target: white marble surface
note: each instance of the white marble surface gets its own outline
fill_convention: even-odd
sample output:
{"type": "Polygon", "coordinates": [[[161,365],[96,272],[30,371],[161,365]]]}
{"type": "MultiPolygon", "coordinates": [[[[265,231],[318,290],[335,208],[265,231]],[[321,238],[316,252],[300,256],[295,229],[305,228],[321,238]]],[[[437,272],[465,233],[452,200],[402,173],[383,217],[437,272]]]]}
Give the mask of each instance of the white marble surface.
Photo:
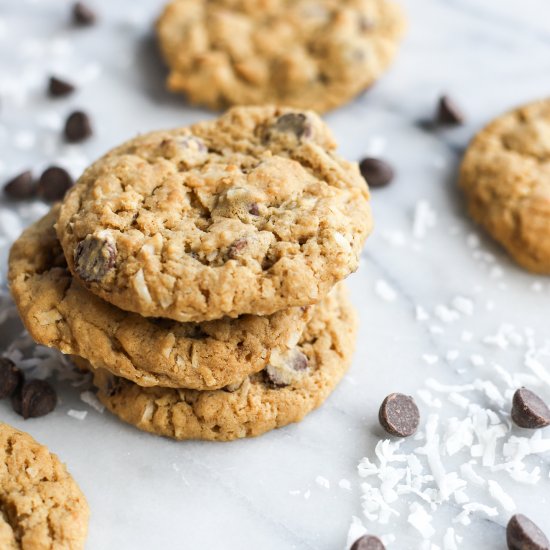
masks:
{"type": "MultiPolygon", "coordinates": [[[[178,443],[150,436],[88,408],[69,384],[58,383],[63,402],[51,416],[24,422],[0,402],[0,418],[30,433],[62,457],[88,497],[92,512],[88,545],[90,550],[172,548],[343,549],[352,514],[361,517],[360,484],[356,466],[363,456],[374,458],[375,443],[383,436],[376,420],[378,404],[392,390],[416,394],[429,376],[446,383],[464,384],[478,378],[492,381],[503,392],[506,386],[489,365],[495,360],[509,372],[530,372],[523,362],[524,349],[502,350],[481,343],[503,323],[533,328],[540,343],[549,335],[545,307],[550,295],[549,280],[524,273],[468,221],[455,182],[460,154],[475,130],[505,108],[550,93],[550,8],[546,0],[402,0],[411,24],[395,67],[367,95],[327,116],[345,156],[357,159],[367,151],[384,156],[395,165],[398,175],[392,186],[372,193],[377,230],[367,243],[361,268],[349,281],[361,318],[359,345],[351,372],[325,406],[298,424],[255,439],[226,444],[178,443]],[[448,90],[465,109],[469,120],[463,128],[435,133],[424,132],[414,122],[430,114],[440,92],[448,90]],[[473,316],[462,314],[450,324],[433,315],[438,304],[449,305],[458,294],[473,300],[473,316]],[[421,238],[412,234],[418,201],[427,201],[438,220],[421,238]],[[396,291],[393,302],[383,299],[380,280],[396,291]],[[66,415],[69,409],[89,411],[82,422],[66,415]],[[430,313],[430,321],[416,321],[417,304],[430,313]],[[454,363],[443,359],[449,349],[461,353],[454,363]],[[330,480],[330,490],[315,482],[318,475],[330,480]],[[473,364],[470,355],[481,354],[486,364],[473,364]],[[337,487],[342,478],[350,480],[351,490],[337,487]],[[424,356],[438,355],[439,362],[429,365],[424,356]]],[[[66,24],[67,0],[0,0],[0,179],[29,166],[38,169],[53,160],[68,164],[75,173],[106,149],[137,132],[188,123],[212,114],[186,106],[162,90],[163,71],[152,48],[150,28],[162,0],[121,1],[95,0],[102,24],[87,30],[73,30],[66,24]],[[57,141],[60,123],[72,107],[83,107],[93,115],[95,137],[82,146],[65,147],[57,141]],[[83,81],[78,93],[64,101],[43,98],[44,77],[51,71],[83,81]]],[[[483,477],[498,480],[520,509],[548,530],[549,454],[527,460],[529,467],[540,466],[540,481],[533,486],[517,483],[501,472],[478,471],[483,477]]],[[[498,516],[473,515],[471,526],[452,525],[463,539],[458,548],[504,549],[504,526],[510,514],[481,489],[467,489],[468,497],[497,507],[498,516]]],[[[369,531],[382,535],[393,533],[397,539],[388,548],[403,549],[430,548],[407,520],[407,507],[415,499],[404,495],[396,505],[403,513],[384,526],[363,519],[369,531]]],[[[434,511],[434,544],[443,549],[443,534],[461,508],[452,499],[434,511]]],[[[435,410],[442,420],[464,413],[433,392],[444,404],[433,410],[419,399],[424,420],[435,410]]],[[[9,214],[15,207],[0,203],[0,225],[9,232],[19,231],[9,214]]],[[[2,347],[20,326],[12,318],[0,326],[2,347]]],[[[465,395],[481,405],[499,410],[476,391],[465,395]]],[[[448,472],[456,470],[464,455],[443,459],[448,472]]],[[[550,400],[550,387],[542,382],[537,391],[550,400]]],[[[550,357],[541,356],[541,363],[550,373],[550,357]]],[[[38,205],[26,213],[29,220],[39,214],[38,205]]],[[[409,450],[420,444],[407,440],[401,449],[409,450]]],[[[4,270],[6,246],[0,246],[4,270]]]]}

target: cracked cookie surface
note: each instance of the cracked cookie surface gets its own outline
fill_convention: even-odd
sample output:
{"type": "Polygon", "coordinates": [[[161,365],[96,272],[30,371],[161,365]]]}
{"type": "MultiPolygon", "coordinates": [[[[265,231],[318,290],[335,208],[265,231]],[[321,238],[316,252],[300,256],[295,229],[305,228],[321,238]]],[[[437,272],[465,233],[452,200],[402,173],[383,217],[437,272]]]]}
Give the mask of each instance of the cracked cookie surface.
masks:
{"type": "Polygon", "coordinates": [[[311,314],[312,306],[305,308],[297,307],[283,310],[266,317],[244,315],[236,319],[227,318],[198,324],[147,318],[120,309],[94,295],[73,278],[68,270],[54,227],[59,209],[56,205],[49,214],[26,230],[13,246],[10,256],[9,267],[10,288],[25,325],[35,340],[44,345],[86,358],[95,366],[101,367],[144,386],[187,387],[197,389],[216,389],[232,384],[265,367],[272,354],[283,355],[295,347],[311,314]]]}
{"type": "Polygon", "coordinates": [[[63,202],[56,229],[72,274],[93,293],[125,310],[148,316],[195,322],[245,314],[268,315],[288,307],[305,306],[318,302],[336,283],[357,269],[359,252],[372,226],[368,189],[355,164],[338,157],[330,131],[316,114],[272,107],[237,107],[215,120],[180,129],[147,134],[123,144],[89,167],[63,202]]]}
{"type": "Polygon", "coordinates": [[[78,550],[84,548],[88,525],[89,509],[84,495],[59,459],[46,448],[35,441],[31,436],[0,421],[0,548],[7,550],[78,550]]]}
{"type": "MultiPolygon", "coordinates": [[[[300,420],[324,401],[342,378],[350,364],[355,344],[357,319],[343,286],[339,285],[316,309],[292,355],[283,360],[272,362],[265,370],[246,378],[239,386],[214,391],[200,391],[157,387],[143,388],[100,369],[94,371],[94,382],[98,389],[98,397],[107,408],[121,419],[145,431],[177,439],[199,439],[224,441],[255,436],[300,420]]],[[[79,366],[83,362],[77,359],[79,366]]]]}
{"type": "Polygon", "coordinates": [[[550,98],[528,104],[495,119],[475,137],[469,146],[461,168],[460,185],[466,196],[471,216],[499,242],[520,265],[533,272],[550,275],[550,98]]]}
{"type": "Polygon", "coordinates": [[[190,101],[217,109],[232,105],[277,104],[323,112],[349,101],[376,81],[392,62],[405,27],[404,16],[396,4],[385,0],[248,0],[175,0],[167,5],[157,24],[157,32],[162,53],[170,70],[166,85],[172,91],[184,93],[190,101]]]}

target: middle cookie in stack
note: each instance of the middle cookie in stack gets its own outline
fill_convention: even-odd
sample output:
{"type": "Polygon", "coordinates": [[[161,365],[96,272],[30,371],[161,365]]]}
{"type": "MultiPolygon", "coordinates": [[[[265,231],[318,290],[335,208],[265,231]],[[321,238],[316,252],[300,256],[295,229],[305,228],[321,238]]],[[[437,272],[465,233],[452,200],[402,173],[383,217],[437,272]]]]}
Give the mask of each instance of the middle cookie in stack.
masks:
{"type": "Polygon", "coordinates": [[[10,258],[10,284],[25,324],[37,341],[83,357],[95,370],[100,399],[120,417],[147,430],[179,438],[231,439],[259,433],[297,420],[324,400],[349,365],[355,327],[354,317],[340,287],[324,300],[335,284],[357,268],[359,251],[371,227],[368,192],[355,164],[338,158],[328,129],[314,113],[263,107],[233,109],[217,120],[174,131],[149,133],[117,148],[88,168],[62,205],[28,230],[15,245],[10,258]],[[164,405],[177,395],[178,413],[164,405]],[[179,424],[166,428],[164,418],[179,424]],[[57,239],[52,229],[57,219],[57,239]]]}

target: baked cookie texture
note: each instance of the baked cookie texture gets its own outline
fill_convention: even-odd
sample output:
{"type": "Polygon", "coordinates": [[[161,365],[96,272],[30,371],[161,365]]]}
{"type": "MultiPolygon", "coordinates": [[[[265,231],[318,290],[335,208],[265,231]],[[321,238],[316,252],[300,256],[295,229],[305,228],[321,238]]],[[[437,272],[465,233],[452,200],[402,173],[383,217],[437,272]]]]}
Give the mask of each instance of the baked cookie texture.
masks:
{"type": "Polygon", "coordinates": [[[0,549],[5,550],[83,550],[87,533],[89,510],[85,497],[64,466],[55,455],[50,453],[47,448],[39,444],[29,435],[0,422],[0,549]]]}
{"type": "Polygon", "coordinates": [[[475,137],[469,146],[461,167],[460,186],[464,191],[471,216],[491,234],[510,254],[519,264],[530,271],[542,274],[550,274],[550,98],[531,103],[510,112],[494,120],[475,137]]]}
{"type": "Polygon", "coordinates": [[[323,112],[345,103],[375,82],[393,61],[405,26],[403,14],[397,5],[385,0],[174,0],[167,5],[157,23],[157,30],[161,51],[170,70],[166,85],[170,90],[184,93],[190,101],[217,109],[235,105],[277,104],[323,112]]]}
{"type": "Polygon", "coordinates": [[[90,292],[71,276],[54,228],[59,211],[56,205],[49,214],[26,230],[12,247],[9,263],[9,276],[11,291],[26,328],[38,343],[58,349],[67,354],[76,354],[103,368],[143,386],[184,387],[198,389],[215,389],[239,382],[248,375],[263,369],[271,358],[283,357],[295,347],[312,313],[312,307],[286,309],[267,317],[245,315],[235,319],[228,318],[197,324],[142,317],[134,313],[124,311],[102,300],[90,292]]]}
{"type": "Polygon", "coordinates": [[[347,162],[335,153],[335,144],[328,128],[315,113],[266,106],[233,108],[218,119],[177,130],[150,133],[123,144],[87,169],[62,204],[56,230],[72,273],[90,291],[125,310],[152,317],[163,317],[185,322],[197,322],[245,314],[268,315],[285,308],[311,305],[322,299],[335,284],[357,269],[360,250],[372,226],[368,190],[355,162],[347,162]]]}
{"type": "Polygon", "coordinates": [[[270,430],[301,420],[306,414],[320,405],[329,395],[348,369],[354,348],[357,322],[355,313],[347,297],[343,286],[339,285],[316,309],[293,355],[285,361],[271,364],[262,372],[249,376],[238,386],[212,391],[200,391],[157,387],[143,388],[127,380],[113,376],[107,370],[94,370],[94,382],[98,388],[98,397],[107,408],[123,420],[145,431],[177,439],[199,439],[224,441],[259,435],[270,430]]]}

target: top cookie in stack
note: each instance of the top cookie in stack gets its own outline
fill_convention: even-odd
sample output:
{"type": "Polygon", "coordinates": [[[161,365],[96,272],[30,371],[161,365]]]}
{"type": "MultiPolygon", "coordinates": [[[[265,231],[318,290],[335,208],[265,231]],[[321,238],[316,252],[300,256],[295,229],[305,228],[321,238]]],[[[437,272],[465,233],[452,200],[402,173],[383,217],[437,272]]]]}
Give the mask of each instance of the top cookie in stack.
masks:
{"type": "Polygon", "coordinates": [[[121,145],[88,168],[62,204],[57,224],[57,231],[71,274],[91,292],[122,309],[150,317],[162,317],[184,322],[198,322],[244,314],[269,315],[286,308],[311,305],[322,299],[334,285],[357,269],[360,249],[371,228],[367,187],[356,166],[335,155],[335,144],[326,125],[313,112],[300,112],[272,107],[234,108],[218,119],[177,130],[147,134],[121,145]]]}

